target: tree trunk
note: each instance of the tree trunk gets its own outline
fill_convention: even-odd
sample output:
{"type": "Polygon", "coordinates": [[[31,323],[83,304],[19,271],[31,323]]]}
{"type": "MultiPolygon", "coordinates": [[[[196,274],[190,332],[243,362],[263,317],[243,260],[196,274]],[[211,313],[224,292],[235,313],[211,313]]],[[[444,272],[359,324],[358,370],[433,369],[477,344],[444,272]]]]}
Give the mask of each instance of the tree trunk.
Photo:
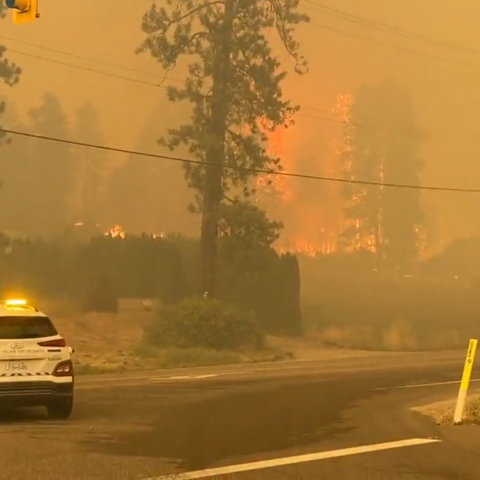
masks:
{"type": "Polygon", "coordinates": [[[210,145],[206,153],[206,167],[203,197],[202,222],[201,226],[202,288],[204,295],[211,297],[215,296],[218,225],[219,221],[219,209],[222,198],[222,166],[224,162],[225,154],[226,122],[229,103],[230,73],[230,60],[235,0],[226,0],[223,25],[218,44],[218,52],[216,56],[213,77],[211,116],[208,132],[210,145]]]}

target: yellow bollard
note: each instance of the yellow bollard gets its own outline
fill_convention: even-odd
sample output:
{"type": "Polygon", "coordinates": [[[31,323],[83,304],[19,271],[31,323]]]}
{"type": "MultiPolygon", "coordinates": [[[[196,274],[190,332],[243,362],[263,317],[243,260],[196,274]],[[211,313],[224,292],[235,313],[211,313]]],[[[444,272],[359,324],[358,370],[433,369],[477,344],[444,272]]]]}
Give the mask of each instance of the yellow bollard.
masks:
{"type": "Polygon", "coordinates": [[[464,367],[454,415],[454,424],[461,424],[469,386],[476,351],[478,340],[476,339],[470,339],[464,367]]]}

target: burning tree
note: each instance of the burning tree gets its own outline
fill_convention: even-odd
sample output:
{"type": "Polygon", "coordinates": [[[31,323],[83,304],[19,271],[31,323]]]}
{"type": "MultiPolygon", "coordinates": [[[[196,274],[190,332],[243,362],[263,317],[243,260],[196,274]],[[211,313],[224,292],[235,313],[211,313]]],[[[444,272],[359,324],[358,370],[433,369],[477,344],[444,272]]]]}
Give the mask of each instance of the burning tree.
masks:
{"type": "MultiPolygon", "coordinates": [[[[353,183],[345,183],[340,190],[345,218],[345,227],[340,236],[340,244],[349,251],[355,251],[364,250],[375,251],[375,242],[367,224],[368,214],[364,211],[367,204],[365,200],[368,193],[366,186],[353,183]]],[[[343,179],[354,181],[362,178],[359,174],[362,167],[365,163],[358,155],[358,145],[360,137],[358,127],[352,118],[353,95],[340,95],[334,111],[342,126],[342,141],[338,150],[339,161],[343,179]]]]}
{"type": "Polygon", "coordinates": [[[222,206],[229,203],[225,196],[231,190],[236,197],[246,199],[252,192],[252,177],[257,176],[251,169],[280,169],[280,160],[268,154],[264,146],[267,139],[263,127],[265,121],[273,132],[277,126],[286,125],[298,107],[283,98],[281,84],[286,76],[273,52],[269,39],[275,30],[283,46],[296,63],[296,72],[306,72],[306,63],[298,52],[299,45],[294,38],[294,26],[308,20],[307,16],[298,12],[299,0],[185,0],[181,2],[164,0],[165,8],[154,5],[144,14],[142,29],[148,35],[137,52],[149,52],[167,71],[173,69],[183,57],[187,57],[189,73],[182,88],[167,87],[168,98],[173,102],[187,101],[192,104],[191,122],[168,130],[168,135],[159,142],[173,150],[184,144],[198,160],[198,164],[185,164],[185,175],[189,186],[196,191],[196,203],[193,207],[202,214],[201,237],[202,263],[202,289],[214,296],[218,229],[222,206]]]}
{"type": "MultiPolygon", "coordinates": [[[[278,205],[279,200],[287,201],[290,198],[291,192],[287,184],[287,178],[281,175],[267,174],[260,175],[255,179],[256,201],[261,203],[264,206],[274,207],[278,205]]],[[[260,124],[263,129],[263,132],[266,138],[266,150],[269,155],[282,161],[284,160],[284,155],[282,141],[283,133],[285,128],[284,126],[272,130],[266,121],[261,118],[260,124]]]]}
{"type": "MultiPolygon", "coordinates": [[[[412,103],[408,92],[393,83],[387,81],[378,86],[361,88],[356,96],[344,104],[343,131],[344,142],[340,159],[345,178],[352,180],[361,180],[381,183],[419,185],[419,177],[423,164],[418,155],[421,140],[421,136],[415,125],[412,103]]],[[[421,210],[419,190],[414,188],[408,189],[345,183],[342,188],[346,226],[341,236],[343,244],[348,250],[365,250],[375,252],[381,261],[395,267],[404,266],[418,257],[421,227],[424,218],[421,210]]]]}

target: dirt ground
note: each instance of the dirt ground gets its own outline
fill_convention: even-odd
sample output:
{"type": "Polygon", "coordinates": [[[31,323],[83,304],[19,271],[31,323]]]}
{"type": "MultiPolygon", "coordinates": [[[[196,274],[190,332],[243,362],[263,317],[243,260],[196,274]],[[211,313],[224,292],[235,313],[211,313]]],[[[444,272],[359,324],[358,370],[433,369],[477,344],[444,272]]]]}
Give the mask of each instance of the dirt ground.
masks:
{"type": "Polygon", "coordinates": [[[122,300],[120,304],[119,313],[81,313],[73,311],[66,306],[59,303],[55,304],[41,305],[40,308],[50,315],[60,333],[75,350],[74,358],[79,366],[93,370],[112,369],[123,367],[127,369],[132,368],[139,362],[135,352],[143,336],[143,326],[153,318],[154,313],[143,310],[141,301],[128,301],[122,300]]]}

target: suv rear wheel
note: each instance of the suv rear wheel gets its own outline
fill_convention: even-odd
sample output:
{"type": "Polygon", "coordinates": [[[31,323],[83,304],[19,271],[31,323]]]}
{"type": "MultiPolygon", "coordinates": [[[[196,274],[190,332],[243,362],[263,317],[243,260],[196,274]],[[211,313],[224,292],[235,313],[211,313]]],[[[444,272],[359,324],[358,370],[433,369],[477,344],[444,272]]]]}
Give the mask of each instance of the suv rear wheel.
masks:
{"type": "Polygon", "coordinates": [[[46,406],[47,408],[48,415],[50,419],[68,419],[72,413],[73,407],[73,397],[67,397],[59,399],[53,401],[46,406]]]}

